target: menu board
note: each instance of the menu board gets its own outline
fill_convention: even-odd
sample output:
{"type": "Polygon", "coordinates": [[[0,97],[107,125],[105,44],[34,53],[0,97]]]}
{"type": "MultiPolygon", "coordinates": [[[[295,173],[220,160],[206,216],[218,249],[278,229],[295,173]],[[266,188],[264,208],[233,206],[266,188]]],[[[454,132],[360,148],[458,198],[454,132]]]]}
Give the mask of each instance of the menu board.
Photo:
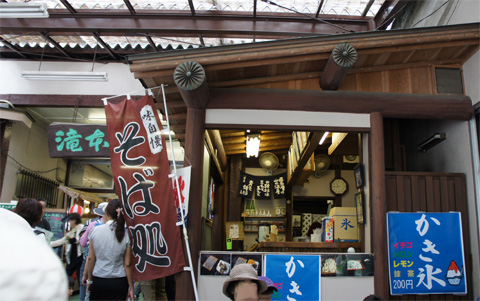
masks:
{"type": "Polygon", "coordinates": [[[391,212],[387,214],[390,291],[391,295],[414,294],[466,294],[467,290],[461,219],[460,213],[456,212],[444,213],[405,213],[391,212]]]}
{"type": "MultiPolygon", "coordinates": [[[[50,224],[51,228],[51,232],[53,233],[53,238],[52,236],[51,241],[57,240],[63,237],[65,232],[65,218],[67,214],[64,209],[46,209],[43,218],[47,220],[50,224]]],[[[58,256],[62,259],[64,249],[62,245],[53,249],[58,256]]]]}
{"type": "Polygon", "coordinates": [[[321,259],[320,255],[277,254],[276,254],[266,254],[264,264],[267,277],[271,279],[278,291],[273,293],[271,300],[321,300],[321,270],[320,265],[321,259]]]}
{"type": "Polygon", "coordinates": [[[46,209],[45,213],[43,217],[50,223],[51,228],[51,232],[53,232],[52,242],[53,241],[62,238],[64,235],[64,224],[65,218],[67,214],[64,209],[46,209]]]}

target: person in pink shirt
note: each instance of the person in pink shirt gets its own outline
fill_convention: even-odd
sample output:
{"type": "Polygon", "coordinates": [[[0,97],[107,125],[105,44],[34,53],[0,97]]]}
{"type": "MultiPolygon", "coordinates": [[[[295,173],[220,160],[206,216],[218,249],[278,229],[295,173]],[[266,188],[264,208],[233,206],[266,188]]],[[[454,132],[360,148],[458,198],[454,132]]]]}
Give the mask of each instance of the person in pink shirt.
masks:
{"type": "MultiPolygon", "coordinates": [[[[105,223],[105,214],[104,209],[108,203],[109,202],[104,202],[100,204],[99,203],[98,207],[93,210],[94,213],[100,217],[91,220],[87,227],[85,231],[82,235],[80,239],[80,245],[83,247],[87,247],[88,245],[89,238],[88,237],[94,226],[99,222],[105,223]]],[[[88,254],[87,252],[86,255],[88,254]]]]}

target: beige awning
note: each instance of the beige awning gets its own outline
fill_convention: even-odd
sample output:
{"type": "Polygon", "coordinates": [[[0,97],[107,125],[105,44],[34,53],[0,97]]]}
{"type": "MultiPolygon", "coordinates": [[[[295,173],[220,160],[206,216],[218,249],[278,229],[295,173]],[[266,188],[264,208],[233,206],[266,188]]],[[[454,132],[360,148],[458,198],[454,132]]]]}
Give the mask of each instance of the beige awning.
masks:
{"type": "Polygon", "coordinates": [[[82,200],[91,201],[89,202],[101,203],[105,201],[96,195],[97,194],[82,191],[65,186],[61,185],[60,184],[58,188],[68,195],[74,199],[76,199],[81,198],[82,200]]]}

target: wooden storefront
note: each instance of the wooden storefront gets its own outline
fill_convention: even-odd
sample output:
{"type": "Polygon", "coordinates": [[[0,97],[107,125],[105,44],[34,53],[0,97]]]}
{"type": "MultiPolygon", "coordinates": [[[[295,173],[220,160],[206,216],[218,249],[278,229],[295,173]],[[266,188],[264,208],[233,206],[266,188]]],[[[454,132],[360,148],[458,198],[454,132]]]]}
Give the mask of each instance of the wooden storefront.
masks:
{"type": "MultiPolygon", "coordinates": [[[[405,212],[414,211],[443,211],[457,210],[467,217],[466,207],[465,182],[461,175],[403,172],[397,158],[389,158],[385,163],[384,118],[393,118],[469,120],[474,112],[470,98],[460,94],[440,94],[437,68],[451,68],[461,70],[463,64],[479,49],[479,33],[477,25],[455,26],[353,34],[331,37],[309,38],[252,45],[240,45],[218,49],[197,49],[161,55],[147,55],[130,57],[131,71],[149,87],[167,84],[166,99],[172,127],[184,144],[186,154],[192,167],[192,187],[191,196],[201,194],[202,175],[201,171],[205,129],[222,129],[227,125],[205,123],[205,115],[208,110],[220,109],[237,110],[280,110],[369,114],[371,127],[360,129],[370,135],[370,204],[372,220],[372,250],[375,255],[375,293],[385,298],[389,298],[386,247],[385,212],[393,210],[405,212]],[[332,49],[340,43],[348,43],[358,51],[358,60],[340,83],[338,91],[322,91],[319,84],[326,68],[332,49]],[[188,72],[192,76],[188,88],[174,81],[180,77],[186,78],[188,72]],[[395,167],[400,172],[386,172],[386,165],[395,167]]],[[[242,169],[241,161],[231,160],[228,168],[222,169],[224,185],[216,200],[218,211],[214,217],[213,237],[222,237],[225,221],[240,220],[240,210],[228,211],[227,207],[241,209],[241,199],[233,195],[230,183],[236,183],[234,172],[242,169]]],[[[192,240],[190,246],[196,268],[200,242],[200,216],[192,218],[188,232],[192,240]]],[[[180,299],[192,298],[191,292],[178,290],[180,299]]],[[[200,212],[200,203],[190,203],[190,212],[200,212]]],[[[256,126],[255,120],[244,122],[233,127],[256,126]]],[[[186,273],[179,276],[184,288],[189,279],[186,273]]],[[[464,235],[468,238],[468,220],[463,219],[464,235]]],[[[285,129],[280,121],[273,129],[285,129]]],[[[469,241],[465,239],[465,250],[470,250],[469,241]]],[[[312,132],[323,128],[309,128],[312,132]]],[[[164,109],[160,103],[157,108],[164,109]]]]}

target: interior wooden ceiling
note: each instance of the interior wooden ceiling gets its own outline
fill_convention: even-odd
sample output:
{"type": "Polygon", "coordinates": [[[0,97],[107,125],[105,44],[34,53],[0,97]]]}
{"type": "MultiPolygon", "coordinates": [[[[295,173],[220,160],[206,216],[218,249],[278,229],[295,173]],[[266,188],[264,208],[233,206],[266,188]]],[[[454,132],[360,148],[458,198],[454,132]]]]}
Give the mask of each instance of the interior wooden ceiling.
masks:
{"type": "MultiPolygon", "coordinates": [[[[291,131],[265,131],[263,130],[258,132],[261,138],[260,141],[260,147],[259,152],[263,152],[267,151],[272,152],[278,152],[285,153],[285,149],[287,152],[292,142],[292,135],[291,131]]],[[[222,130],[220,131],[224,148],[227,155],[240,154],[245,154],[246,138],[247,134],[245,130],[222,130]]]]}
{"type": "MultiPolygon", "coordinates": [[[[341,86],[339,90],[359,90],[348,77],[359,77],[368,72],[437,65],[451,65],[460,66],[479,49],[479,23],[467,25],[360,33],[335,36],[296,39],[280,41],[204,49],[187,50],[171,53],[129,57],[130,67],[136,78],[140,79],[146,87],[155,87],[163,84],[167,86],[165,91],[171,127],[175,131],[177,140],[184,141],[187,110],[173,78],[174,69],[184,61],[194,61],[202,65],[205,71],[209,89],[233,88],[299,89],[308,90],[320,90],[319,79],[334,47],[340,43],[348,43],[354,46],[358,53],[358,60],[341,86]]],[[[291,143],[291,132],[280,132],[264,131],[260,151],[269,151],[286,154],[291,143]]],[[[221,134],[227,155],[245,152],[245,130],[222,129],[221,134]]],[[[164,110],[163,105],[159,105],[160,110],[164,110]]],[[[161,97],[156,100],[161,103],[161,97]]]]}

